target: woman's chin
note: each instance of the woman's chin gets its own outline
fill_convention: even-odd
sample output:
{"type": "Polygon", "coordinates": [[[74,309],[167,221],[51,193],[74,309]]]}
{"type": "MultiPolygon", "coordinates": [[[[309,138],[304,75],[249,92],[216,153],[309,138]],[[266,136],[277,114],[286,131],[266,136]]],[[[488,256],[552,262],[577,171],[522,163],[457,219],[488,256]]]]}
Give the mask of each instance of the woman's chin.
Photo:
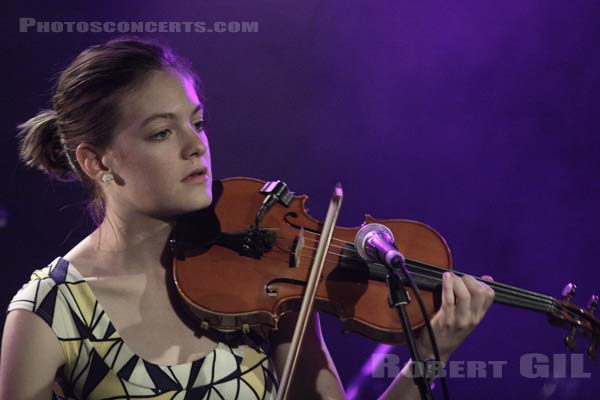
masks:
{"type": "Polygon", "coordinates": [[[211,205],[212,201],[212,193],[208,193],[195,199],[189,207],[185,207],[184,213],[190,212],[197,211],[208,208],[211,205]]]}

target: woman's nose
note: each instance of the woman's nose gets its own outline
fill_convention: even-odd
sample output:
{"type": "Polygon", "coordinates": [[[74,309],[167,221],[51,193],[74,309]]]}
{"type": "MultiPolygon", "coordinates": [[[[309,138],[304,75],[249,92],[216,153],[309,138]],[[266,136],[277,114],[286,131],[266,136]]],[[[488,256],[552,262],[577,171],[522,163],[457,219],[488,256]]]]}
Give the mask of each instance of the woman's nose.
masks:
{"type": "Polygon", "coordinates": [[[197,156],[198,157],[202,156],[207,150],[208,146],[207,140],[204,131],[197,131],[193,126],[187,128],[185,138],[184,154],[186,158],[197,156]]]}

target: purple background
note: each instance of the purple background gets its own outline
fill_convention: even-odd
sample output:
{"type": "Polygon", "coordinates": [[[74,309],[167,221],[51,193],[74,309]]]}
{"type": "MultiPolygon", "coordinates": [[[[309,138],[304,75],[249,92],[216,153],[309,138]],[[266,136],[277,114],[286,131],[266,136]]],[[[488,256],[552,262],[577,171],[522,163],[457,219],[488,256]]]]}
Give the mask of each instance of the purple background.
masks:
{"type": "MultiPolygon", "coordinates": [[[[8,224],[1,232],[4,281],[1,300],[4,307],[32,270],[43,266],[75,245],[91,229],[82,204],[85,198],[77,184],[59,184],[17,163],[15,126],[46,106],[50,96],[50,79],[84,47],[111,39],[112,34],[74,33],[18,33],[19,16],[51,21],[259,21],[259,33],[190,33],[148,34],[165,40],[194,63],[207,89],[214,176],[248,176],[286,181],[296,193],[309,193],[312,216],[324,218],[328,197],[337,180],[344,184],[345,198],[339,223],[349,226],[359,225],[365,212],[380,218],[410,218],[430,224],[443,234],[452,248],[456,269],[478,275],[489,273],[499,281],[556,296],[569,280],[578,284],[577,303],[586,304],[588,296],[598,290],[600,249],[597,243],[600,165],[598,128],[600,76],[600,3],[592,1],[520,1],[498,2],[466,1],[454,6],[444,2],[381,2],[309,0],[300,2],[185,1],[181,3],[152,1],[57,5],[39,1],[8,11],[2,21],[3,82],[0,159],[3,175],[1,205],[8,211],[8,224]]],[[[455,354],[454,360],[507,360],[502,379],[450,379],[449,385],[452,398],[504,399],[509,391],[520,398],[591,399],[600,387],[598,362],[585,361],[585,370],[592,373],[592,379],[528,379],[519,375],[519,357],[525,353],[565,353],[560,330],[550,327],[543,316],[497,305],[455,354]]],[[[325,336],[346,388],[357,375],[377,344],[354,335],[340,335],[336,319],[323,317],[325,336]]],[[[361,398],[373,398],[389,382],[381,378],[365,381],[361,398]]],[[[404,359],[406,348],[393,350],[404,359]]]]}

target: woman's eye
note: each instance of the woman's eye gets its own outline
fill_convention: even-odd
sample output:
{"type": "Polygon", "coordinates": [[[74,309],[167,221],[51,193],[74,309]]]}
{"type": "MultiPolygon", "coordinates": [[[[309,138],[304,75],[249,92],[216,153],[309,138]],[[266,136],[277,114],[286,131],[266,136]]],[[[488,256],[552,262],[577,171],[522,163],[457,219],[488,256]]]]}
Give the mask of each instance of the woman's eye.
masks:
{"type": "Polygon", "coordinates": [[[202,120],[194,123],[193,124],[195,128],[198,132],[203,131],[206,127],[206,121],[202,120]]]}
{"type": "Polygon", "coordinates": [[[154,141],[161,141],[166,139],[171,132],[169,129],[165,129],[151,136],[150,139],[154,141]]]}

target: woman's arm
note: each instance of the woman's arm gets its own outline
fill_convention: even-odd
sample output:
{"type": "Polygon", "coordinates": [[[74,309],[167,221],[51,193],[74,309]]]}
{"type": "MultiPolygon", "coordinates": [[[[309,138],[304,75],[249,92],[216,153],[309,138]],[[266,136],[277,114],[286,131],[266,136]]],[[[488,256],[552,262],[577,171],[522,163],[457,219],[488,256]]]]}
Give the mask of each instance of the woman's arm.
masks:
{"type": "Polygon", "coordinates": [[[38,316],[28,310],[15,310],[8,313],[4,329],[0,362],[0,400],[48,400],[52,398],[52,386],[57,371],[64,363],[64,355],[59,342],[49,326],[38,316]]]}
{"type": "MultiPolygon", "coordinates": [[[[466,275],[461,278],[451,273],[445,273],[443,277],[442,290],[442,306],[431,320],[432,327],[435,335],[442,362],[446,362],[452,353],[481,320],[494,300],[494,291],[488,286],[476,280],[471,276],[466,275]]],[[[411,366],[410,361],[383,394],[380,399],[393,399],[416,400],[421,398],[417,387],[412,378],[408,377],[411,366]]],[[[424,329],[417,340],[417,347],[420,355],[423,360],[435,358],[429,340],[429,336],[424,329]]],[[[484,276],[484,279],[492,280],[491,276],[484,276]]]]}
{"type": "MultiPolygon", "coordinates": [[[[314,313],[314,317],[309,320],[303,343],[289,391],[289,399],[345,399],[345,394],[336,369],[322,336],[318,314],[314,313]]],[[[297,318],[297,313],[290,313],[283,316],[279,323],[279,330],[273,334],[274,360],[278,376],[281,378],[286,359],[288,354],[297,318]]]]}
{"type": "MultiPolygon", "coordinates": [[[[488,286],[467,275],[462,278],[450,273],[443,275],[442,292],[442,305],[431,321],[432,327],[436,336],[440,357],[443,362],[447,361],[451,354],[482,319],[494,298],[494,291],[488,286]]],[[[297,398],[344,399],[345,393],[322,336],[318,316],[315,312],[314,321],[309,322],[302,349],[289,392],[291,399],[297,398]]],[[[295,325],[297,314],[283,316],[280,325],[280,329],[274,337],[276,369],[279,377],[281,377],[295,325]]],[[[417,387],[407,373],[412,366],[409,362],[384,393],[380,399],[395,399],[416,400],[421,398],[417,387]]],[[[434,355],[426,331],[417,338],[417,345],[421,359],[433,359],[434,355]]],[[[489,281],[492,277],[486,276],[489,281]]]]}

